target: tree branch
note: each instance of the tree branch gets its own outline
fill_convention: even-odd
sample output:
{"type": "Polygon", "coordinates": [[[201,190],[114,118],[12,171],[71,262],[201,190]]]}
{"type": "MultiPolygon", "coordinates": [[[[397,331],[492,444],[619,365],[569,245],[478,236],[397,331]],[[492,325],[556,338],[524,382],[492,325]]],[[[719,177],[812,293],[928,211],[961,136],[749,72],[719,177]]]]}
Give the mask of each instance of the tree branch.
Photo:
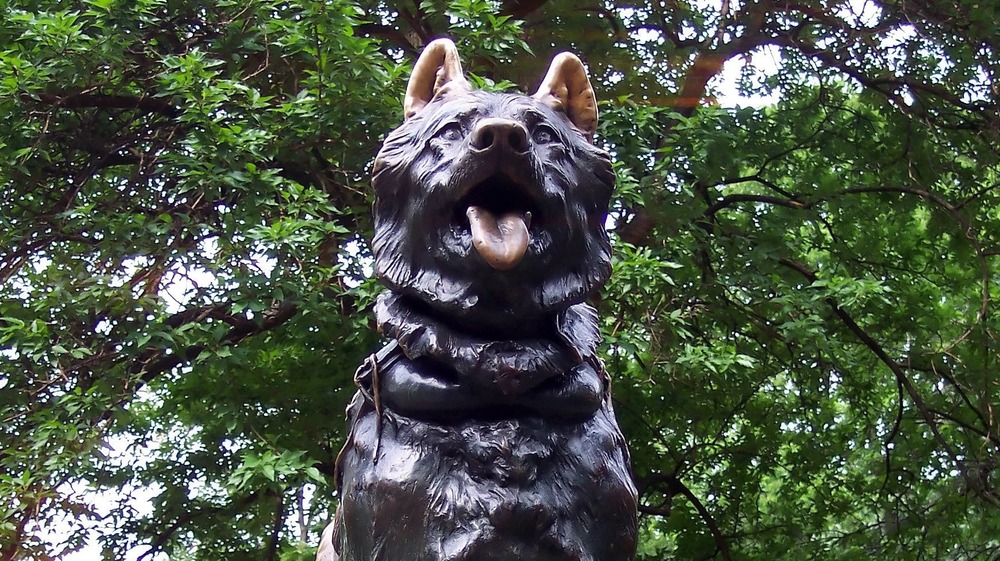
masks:
{"type": "Polygon", "coordinates": [[[60,95],[45,93],[39,94],[21,94],[20,99],[25,102],[35,102],[65,108],[108,108],[131,109],[160,114],[173,118],[181,113],[180,109],[162,99],[145,97],[92,94],[74,94],[60,95]]]}
{"type": "Polygon", "coordinates": [[[280,534],[283,527],[285,510],[284,505],[284,496],[277,493],[276,498],[275,513],[272,526],[272,530],[264,558],[264,561],[274,561],[280,541],[280,534]]]}
{"type": "Polygon", "coordinates": [[[704,215],[708,216],[712,216],[722,209],[735,204],[743,202],[753,202],[776,205],[799,210],[808,208],[812,206],[810,203],[805,203],[771,196],[747,194],[733,194],[722,197],[704,211],[704,215]]]}
{"type": "MultiPolygon", "coordinates": [[[[705,95],[708,82],[720,72],[726,61],[736,56],[748,53],[758,47],[772,42],[775,40],[762,32],[763,28],[771,9],[771,1],[762,0],[744,6],[736,18],[745,28],[739,37],[729,42],[699,51],[685,76],[680,92],[674,104],[676,111],[685,117],[690,117],[705,95]]],[[[720,41],[725,35],[723,31],[725,22],[721,22],[717,36],[720,41]]]]}
{"type": "Polygon", "coordinates": [[[548,0],[504,0],[500,11],[502,15],[508,15],[518,19],[522,19],[545,4],[548,0]]]}
{"type": "MultiPolygon", "coordinates": [[[[234,345],[247,338],[279,326],[297,313],[298,307],[290,300],[283,300],[272,305],[270,309],[264,312],[260,321],[255,321],[228,314],[222,314],[223,306],[204,306],[183,311],[178,313],[164,321],[165,326],[175,328],[185,324],[199,322],[210,317],[221,319],[234,326],[221,340],[223,345],[234,345]]],[[[181,352],[167,354],[166,350],[160,349],[148,351],[139,355],[133,362],[130,372],[141,375],[140,380],[144,384],[185,361],[192,360],[206,348],[202,345],[194,345],[181,352]]]]}
{"type": "MultiPolygon", "coordinates": [[[[881,345],[856,322],[833,298],[828,297],[824,299],[835,314],[847,328],[853,334],[892,372],[898,383],[902,386],[933,434],[936,441],[940,444],[947,455],[956,466],[962,467],[964,464],[941,433],[934,414],[926,404],[923,398],[906,375],[903,367],[889,356],[881,345]]],[[[812,283],[819,279],[817,274],[802,263],[786,258],[780,258],[779,263],[799,273],[812,283]]]]}
{"type": "Polygon", "coordinates": [[[728,542],[714,518],[705,506],[695,494],[680,480],[676,480],[676,484],[680,494],[686,497],[696,509],[702,519],[708,527],[715,541],[717,547],[721,555],[725,561],[732,561],[731,555],[728,542]]]}
{"type": "MultiPolygon", "coordinates": [[[[150,549],[139,556],[137,561],[143,561],[147,558],[154,556],[179,529],[186,524],[202,516],[219,514],[228,511],[238,511],[258,500],[263,495],[256,491],[243,498],[230,504],[205,508],[197,510],[189,510],[179,515],[176,520],[160,533],[150,545],[150,549]]],[[[271,494],[265,491],[264,495],[271,494]]]]}

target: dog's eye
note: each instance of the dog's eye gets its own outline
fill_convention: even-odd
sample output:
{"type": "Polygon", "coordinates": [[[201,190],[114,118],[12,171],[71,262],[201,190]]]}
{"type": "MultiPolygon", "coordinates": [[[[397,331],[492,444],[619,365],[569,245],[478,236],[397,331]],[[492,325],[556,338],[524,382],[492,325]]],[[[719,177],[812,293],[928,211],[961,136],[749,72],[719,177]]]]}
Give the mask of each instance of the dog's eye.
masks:
{"type": "Polygon", "coordinates": [[[445,126],[437,133],[437,137],[450,141],[456,141],[462,139],[462,132],[460,126],[454,123],[445,126]]]}
{"type": "Polygon", "coordinates": [[[546,125],[540,125],[534,129],[532,134],[534,142],[538,144],[547,144],[556,141],[557,137],[555,131],[546,125]]]}

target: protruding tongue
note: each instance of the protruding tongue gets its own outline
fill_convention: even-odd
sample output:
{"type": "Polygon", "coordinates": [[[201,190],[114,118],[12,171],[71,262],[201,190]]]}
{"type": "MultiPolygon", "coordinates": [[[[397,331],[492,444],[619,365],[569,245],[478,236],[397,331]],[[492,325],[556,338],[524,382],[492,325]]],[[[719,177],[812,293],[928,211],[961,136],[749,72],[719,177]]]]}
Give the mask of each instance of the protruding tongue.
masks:
{"type": "Polygon", "coordinates": [[[509,270],[519,263],[526,251],[530,239],[528,231],[531,217],[530,213],[509,212],[497,218],[490,211],[471,204],[466,211],[473,238],[473,245],[481,257],[492,267],[498,270],[509,270]]]}

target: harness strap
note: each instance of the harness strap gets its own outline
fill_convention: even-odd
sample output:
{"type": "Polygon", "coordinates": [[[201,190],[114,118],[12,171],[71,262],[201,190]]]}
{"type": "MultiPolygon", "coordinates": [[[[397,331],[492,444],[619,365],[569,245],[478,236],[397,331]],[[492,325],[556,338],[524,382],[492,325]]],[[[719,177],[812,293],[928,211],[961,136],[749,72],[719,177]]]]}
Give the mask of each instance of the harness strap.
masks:
{"type": "Polygon", "coordinates": [[[374,407],[376,414],[376,445],[373,457],[373,463],[377,464],[379,459],[384,419],[381,397],[381,386],[379,376],[380,371],[390,367],[404,356],[401,348],[396,340],[392,340],[377,352],[369,355],[355,373],[354,381],[361,395],[374,407]]]}

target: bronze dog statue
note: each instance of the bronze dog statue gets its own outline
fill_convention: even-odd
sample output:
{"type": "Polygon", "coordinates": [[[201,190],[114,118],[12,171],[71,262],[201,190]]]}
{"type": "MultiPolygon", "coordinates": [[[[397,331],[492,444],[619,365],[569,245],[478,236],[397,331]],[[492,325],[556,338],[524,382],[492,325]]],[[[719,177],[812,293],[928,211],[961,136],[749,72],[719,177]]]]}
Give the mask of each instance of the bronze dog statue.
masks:
{"type": "Polygon", "coordinates": [[[571,54],[558,55],[534,97],[474,91],[464,77],[454,45],[446,39],[429,43],[417,62],[404,99],[405,122],[389,135],[374,165],[376,273],[389,290],[380,297],[374,310],[381,332],[392,341],[363,365],[356,376],[359,390],[348,409],[349,436],[338,460],[339,510],[324,536],[318,557],[324,561],[627,561],[634,557],[637,531],[636,498],[624,440],[614,418],[607,375],[596,353],[599,337],[596,312],[584,302],[610,275],[610,242],[604,226],[615,179],[609,155],[591,142],[597,123],[596,100],[581,61],[571,54]]]}

